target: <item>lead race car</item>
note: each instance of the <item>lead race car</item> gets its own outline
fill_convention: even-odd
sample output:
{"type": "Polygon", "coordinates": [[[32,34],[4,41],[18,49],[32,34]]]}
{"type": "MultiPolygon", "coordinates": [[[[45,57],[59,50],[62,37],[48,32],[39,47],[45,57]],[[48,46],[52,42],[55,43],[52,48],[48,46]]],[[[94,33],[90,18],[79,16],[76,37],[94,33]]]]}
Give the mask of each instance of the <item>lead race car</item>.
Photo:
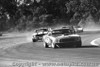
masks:
{"type": "Polygon", "coordinates": [[[69,27],[68,29],[66,28],[62,29],[57,29],[53,30],[46,35],[43,36],[43,43],[45,48],[51,47],[54,48],[61,47],[68,46],[81,47],[82,43],[81,41],[81,37],[77,34],[73,33],[71,29],[70,31],[69,27]]]}

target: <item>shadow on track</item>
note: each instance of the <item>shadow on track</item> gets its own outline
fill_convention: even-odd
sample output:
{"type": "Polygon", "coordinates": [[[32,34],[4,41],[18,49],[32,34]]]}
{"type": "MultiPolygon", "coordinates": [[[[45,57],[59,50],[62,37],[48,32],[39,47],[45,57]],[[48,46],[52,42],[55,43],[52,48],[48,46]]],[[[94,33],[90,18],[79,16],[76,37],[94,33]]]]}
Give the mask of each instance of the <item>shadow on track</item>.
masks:
{"type": "Polygon", "coordinates": [[[91,45],[89,46],[83,46],[79,48],[99,48],[99,46],[95,46],[91,45]]]}
{"type": "Polygon", "coordinates": [[[95,46],[89,45],[90,46],[86,46],[76,47],[69,46],[57,48],[60,49],[65,49],[70,48],[68,49],[73,48],[75,49],[80,48],[99,48],[99,46],[95,46]]]}

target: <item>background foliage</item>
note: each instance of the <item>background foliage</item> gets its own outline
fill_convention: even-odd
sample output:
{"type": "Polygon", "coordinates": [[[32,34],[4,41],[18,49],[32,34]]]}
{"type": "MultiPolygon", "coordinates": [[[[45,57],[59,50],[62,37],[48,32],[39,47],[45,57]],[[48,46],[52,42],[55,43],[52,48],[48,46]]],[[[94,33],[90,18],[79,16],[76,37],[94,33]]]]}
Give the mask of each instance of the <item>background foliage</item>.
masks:
{"type": "Polygon", "coordinates": [[[46,27],[51,26],[55,24],[76,24],[76,25],[78,24],[80,20],[84,19],[84,20],[89,16],[91,15],[92,16],[94,21],[96,22],[94,23],[99,23],[100,15],[100,0],[0,0],[0,31],[3,31],[11,29],[24,30],[29,30],[35,28],[42,27],[46,27]]]}

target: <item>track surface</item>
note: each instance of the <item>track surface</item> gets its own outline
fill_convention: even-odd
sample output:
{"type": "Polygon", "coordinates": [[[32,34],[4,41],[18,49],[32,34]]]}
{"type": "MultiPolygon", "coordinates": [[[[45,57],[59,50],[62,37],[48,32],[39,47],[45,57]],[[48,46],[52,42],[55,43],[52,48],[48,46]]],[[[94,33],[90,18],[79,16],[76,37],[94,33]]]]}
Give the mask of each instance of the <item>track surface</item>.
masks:
{"type": "Polygon", "coordinates": [[[100,62],[100,47],[96,47],[91,45],[90,42],[95,39],[98,38],[100,38],[100,32],[84,32],[86,33],[82,33],[80,34],[82,38],[82,47],[80,48],[66,48],[68,47],[64,48],[53,49],[51,48],[45,48],[43,47],[43,43],[41,42],[37,42],[33,43],[33,42],[23,44],[15,47],[0,51],[0,57],[3,58],[9,58],[16,59],[31,60],[45,61],[60,62],[88,62],[86,63],[90,62],[88,63],[100,62]]]}

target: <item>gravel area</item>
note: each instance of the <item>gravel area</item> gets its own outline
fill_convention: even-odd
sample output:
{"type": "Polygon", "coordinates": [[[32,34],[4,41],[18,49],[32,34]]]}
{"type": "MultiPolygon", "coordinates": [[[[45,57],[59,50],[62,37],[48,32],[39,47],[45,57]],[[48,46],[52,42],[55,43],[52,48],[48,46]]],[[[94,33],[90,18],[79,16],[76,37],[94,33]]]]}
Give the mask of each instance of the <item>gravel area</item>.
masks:
{"type": "MultiPolygon", "coordinates": [[[[23,43],[26,43],[31,42],[32,37],[32,33],[31,32],[29,33],[13,33],[3,34],[3,36],[0,36],[0,51],[4,50],[8,48],[17,46],[23,43]]],[[[10,64],[15,61],[9,60],[7,62],[7,59],[3,59],[3,61],[1,57],[0,62],[0,67],[19,67],[17,66],[13,66],[9,65],[10,62],[10,64]],[[8,65],[5,65],[5,63],[8,63],[8,65]]]]}
{"type": "Polygon", "coordinates": [[[14,34],[10,33],[12,34],[4,34],[4,35],[0,37],[0,49],[7,49],[7,48],[19,45],[23,43],[31,42],[32,34],[33,33],[20,33],[14,34]]]}

